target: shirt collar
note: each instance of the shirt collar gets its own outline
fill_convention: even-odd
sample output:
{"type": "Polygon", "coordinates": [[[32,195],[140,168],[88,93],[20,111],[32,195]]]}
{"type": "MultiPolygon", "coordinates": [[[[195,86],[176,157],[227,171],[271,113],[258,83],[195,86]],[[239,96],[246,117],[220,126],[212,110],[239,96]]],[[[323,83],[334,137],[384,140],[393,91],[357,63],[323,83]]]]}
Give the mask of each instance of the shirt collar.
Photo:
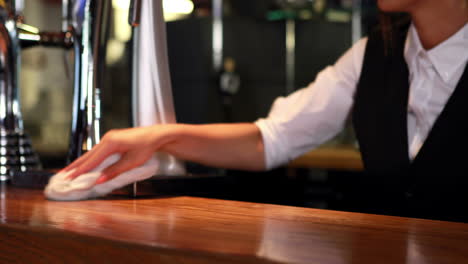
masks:
{"type": "Polygon", "coordinates": [[[410,65],[410,72],[418,55],[425,54],[422,56],[427,56],[441,78],[447,83],[454,78],[453,76],[461,66],[465,64],[468,59],[468,22],[462,28],[453,35],[435,47],[429,50],[424,49],[421,43],[414,24],[411,25],[407,35],[405,46],[405,51],[404,55],[408,65],[410,65]]]}

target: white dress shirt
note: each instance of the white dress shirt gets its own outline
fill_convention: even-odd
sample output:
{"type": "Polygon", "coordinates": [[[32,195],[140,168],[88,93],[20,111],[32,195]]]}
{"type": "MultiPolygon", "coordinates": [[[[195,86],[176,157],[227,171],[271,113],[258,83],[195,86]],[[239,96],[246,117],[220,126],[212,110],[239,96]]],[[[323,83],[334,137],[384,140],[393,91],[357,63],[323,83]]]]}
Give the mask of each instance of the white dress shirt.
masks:
{"type": "MultiPolygon", "coordinates": [[[[284,164],[308,151],[312,150],[333,137],[342,130],[346,119],[350,112],[354,103],[353,99],[360,76],[367,42],[367,38],[363,38],[355,44],[332,66],[327,67],[318,74],[316,80],[305,88],[301,89],[286,97],[279,97],[274,103],[267,118],[259,119],[255,123],[260,129],[264,141],[265,151],[266,167],[270,169],[284,164]]],[[[409,81],[410,85],[408,109],[408,142],[410,159],[414,159],[424,142],[437,117],[441,112],[460,79],[468,60],[468,22],[462,29],[440,44],[428,51],[423,48],[414,25],[410,26],[405,43],[404,56],[409,69],[409,81]]]]}

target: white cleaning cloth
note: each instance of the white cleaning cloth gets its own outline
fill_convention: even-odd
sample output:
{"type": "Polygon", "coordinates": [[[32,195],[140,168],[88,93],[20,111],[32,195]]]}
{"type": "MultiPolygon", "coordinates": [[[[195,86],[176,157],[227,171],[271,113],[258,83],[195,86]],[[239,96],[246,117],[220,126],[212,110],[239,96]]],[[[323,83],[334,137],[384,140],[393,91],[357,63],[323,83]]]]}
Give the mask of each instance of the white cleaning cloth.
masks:
{"type": "Polygon", "coordinates": [[[86,200],[106,195],[115,190],[137,181],[145,180],[155,175],[159,168],[159,163],[155,157],[150,158],[144,165],[125,172],[110,180],[101,184],[96,185],[95,183],[102,174],[101,172],[106,168],[118,161],[120,158],[120,154],[113,154],[103,161],[101,164],[91,171],[83,174],[71,180],[66,177],[73,172],[73,170],[65,173],[58,173],[51,178],[44,192],[46,197],[52,200],[67,201],[86,200]]]}

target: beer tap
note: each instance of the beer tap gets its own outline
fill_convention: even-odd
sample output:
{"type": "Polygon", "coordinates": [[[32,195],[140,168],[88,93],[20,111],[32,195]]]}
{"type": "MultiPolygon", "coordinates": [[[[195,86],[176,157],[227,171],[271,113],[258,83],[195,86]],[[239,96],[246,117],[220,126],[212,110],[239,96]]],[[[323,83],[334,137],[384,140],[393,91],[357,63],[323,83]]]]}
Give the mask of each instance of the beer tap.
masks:
{"type": "Polygon", "coordinates": [[[11,179],[15,172],[23,172],[28,170],[40,168],[40,162],[38,157],[32,148],[30,139],[24,131],[19,98],[19,73],[21,57],[21,42],[19,38],[19,29],[17,25],[20,24],[22,19],[23,1],[5,0],[0,2],[0,183],[11,179]]]}

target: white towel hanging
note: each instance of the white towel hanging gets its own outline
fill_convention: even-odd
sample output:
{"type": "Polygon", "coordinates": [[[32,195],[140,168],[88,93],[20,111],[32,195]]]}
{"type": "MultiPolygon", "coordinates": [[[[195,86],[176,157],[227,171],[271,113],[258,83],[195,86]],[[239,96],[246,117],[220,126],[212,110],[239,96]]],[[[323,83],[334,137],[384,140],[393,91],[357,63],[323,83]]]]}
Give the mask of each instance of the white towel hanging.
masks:
{"type": "MultiPolygon", "coordinates": [[[[162,0],[142,0],[140,26],[136,29],[139,31],[137,35],[138,40],[137,53],[137,89],[134,94],[136,100],[134,102],[134,114],[135,126],[150,126],[156,124],[176,123],[176,120],[174,107],[167,52],[166,33],[166,25],[164,19],[162,4],[162,0]]],[[[183,163],[172,156],[162,153],[158,153],[157,157],[159,161],[160,168],[157,175],[185,175],[185,168],[183,163]]]]}

